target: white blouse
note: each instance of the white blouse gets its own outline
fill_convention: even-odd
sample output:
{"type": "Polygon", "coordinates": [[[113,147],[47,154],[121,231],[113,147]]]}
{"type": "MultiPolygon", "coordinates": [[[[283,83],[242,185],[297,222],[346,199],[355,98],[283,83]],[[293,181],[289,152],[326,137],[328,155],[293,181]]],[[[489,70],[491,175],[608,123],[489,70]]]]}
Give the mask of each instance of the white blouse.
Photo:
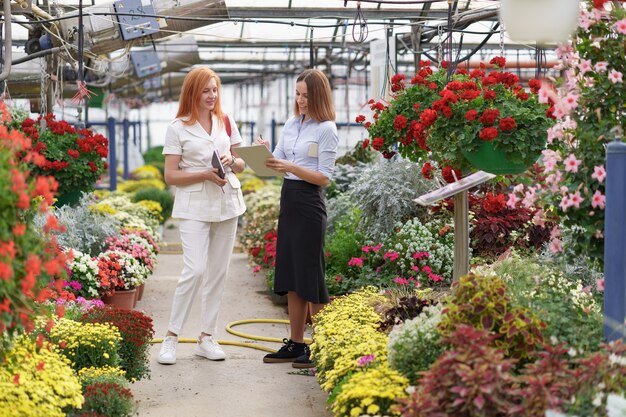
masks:
{"type": "MultiPolygon", "coordinates": [[[[216,148],[220,155],[228,154],[232,145],[240,144],[242,139],[235,122],[230,116],[231,135],[229,138],[224,125],[220,126],[214,114],[212,121],[212,135],[208,134],[199,122],[189,125],[184,124],[181,119],[176,119],[167,127],[163,155],[181,155],[179,166],[181,170],[191,172],[205,170],[212,167],[211,161],[213,153],[216,148]]],[[[175,218],[212,222],[223,221],[243,214],[246,208],[243,199],[240,182],[229,166],[225,168],[227,184],[222,188],[210,181],[204,181],[184,186],[177,186],[172,215],[175,218]]]]}

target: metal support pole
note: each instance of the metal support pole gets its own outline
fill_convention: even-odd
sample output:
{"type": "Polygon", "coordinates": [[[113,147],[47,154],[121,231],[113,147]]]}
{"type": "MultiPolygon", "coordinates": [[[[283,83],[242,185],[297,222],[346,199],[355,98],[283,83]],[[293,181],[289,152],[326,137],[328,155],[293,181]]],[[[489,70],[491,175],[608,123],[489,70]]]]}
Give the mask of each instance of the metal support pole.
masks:
{"type": "Polygon", "coordinates": [[[109,171],[110,183],[109,187],[111,191],[115,191],[117,188],[117,173],[116,175],[117,167],[116,144],[116,119],[110,116],[107,120],[108,135],[109,145],[109,171]]]}
{"type": "Polygon", "coordinates": [[[250,127],[250,138],[251,142],[249,143],[254,143],[255,137],[255,131],[254,133],[255,127],[255,123],[256,122],[252,121],[249,123],[250,127]]]}
{"type": "Polygon", "coordinates": [[[124,119],[122,125],[123,123],[123,156],[124,160],[123,163],[123,177],[126,181],[129,177],[129,160],[128,162],[129,154],[129,123],[128,119],[124,119]]]}
{"type": "Polygon", "coordinates": [[[626,223],[624,219],[626,212],[626,161],[626,145],[616,136],[616,140],[607,146],[606,179],[606,188],[604,260],[605,285],[604,294],[604,323],[603,328],[605,340],[612,341],[625,338],[626,298],[626,223]]]}
{"type": "Polygon", "coordinates": [[[274,117],[272,117],[271,124],[271,150],[274,150],[276,142],[276,121],[274,117]]]}
{"type": "Polygon", "coordinates": [[[453,280],[457,280],[468,273],[469,269],[469,218],[468,213],[469,209],[468,198],[468,191],[466,190],[454,195],[454,255],[453,280]]]}

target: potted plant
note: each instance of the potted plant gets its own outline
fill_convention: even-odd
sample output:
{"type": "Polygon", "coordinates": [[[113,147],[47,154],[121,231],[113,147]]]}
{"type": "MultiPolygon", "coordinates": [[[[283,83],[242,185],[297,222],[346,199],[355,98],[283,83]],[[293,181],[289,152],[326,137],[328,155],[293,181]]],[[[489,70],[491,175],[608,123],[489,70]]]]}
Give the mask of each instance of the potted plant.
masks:
{"type": "Polygon", "coordinates": [[[88,129],[77,129],[64,121],[56,121],[54,114],[50,113],[36,121],[29,118],[24,119],[21,123],[14,124],[17,128],[29,136],[33,143],[33,148],[41,157],[31,161],[31,172],[35,175],[54,177],[58,183],[57,195],[59,199],[59,204],[73,204],[78,202],[82,191],[87,192],[92,191],[96,182],[108,167],[106,160],[108,156],[108,142],[107,138],[88,129]]]}
{"type": "MultiPolygon", "coordinates": [[[[421,62],[419,70],[409,86],[405,86],[405,75],[395,75],[392,80],[393,100],[387,105],[372,101],[371,106],[374,111],[374,123],[366,122],[364,116],[357,117],[357,121],[363,123],[370,135],[370,145],[389,159],[395,154],[395,148],[403,156],[415,161],[431,158],[442,169],[444,178],[449,182],[459,179],[462,173],[474,168],[497,174],[512,174],[521,173],[534,164],[545,147],[548,129],[552,124],[551,111],[548,105],[539,103],[537,93],[540,87],[539,81],[531,79],[529,93],[520,85],[517,75],[500,70],[507,64],[503,57],[495,57],[490,62],[495,70],[488,72],[485,64],[470,72],[461,68],[449,76],[445,63],[437,72],[432,70],[428,61],[421,62]]],[[[432,176],[430,163],[424,167],[423,176],[432,176]]]]}

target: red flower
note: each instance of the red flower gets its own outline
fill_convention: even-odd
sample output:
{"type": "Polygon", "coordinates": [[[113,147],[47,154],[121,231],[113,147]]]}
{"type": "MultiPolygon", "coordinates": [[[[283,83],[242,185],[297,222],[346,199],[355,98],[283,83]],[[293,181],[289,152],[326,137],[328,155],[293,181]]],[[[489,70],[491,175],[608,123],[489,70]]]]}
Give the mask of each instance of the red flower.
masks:
{"type": "Polygon", "coordinates": [[[466,120],[471,121],[477,120],[476,119],[478,114],[476,110],[472,109],[467,112],[465,116],[466,120]]]}
{"type": "Polygon", "coordinates": [[[357,124],[358,123],[363,123],[366,119],[364,115],[358,115],[355,120],[357,124]]]}
{"type": "Polygon", "coordinates": [[[486,100],[494,100],[496,97],[496,92],[492,90],[485,89],[483,92],[483,95],[486,100]]]}
{"type": "Polygon", "coordinates": [[[372,139],[372,146],[375,150],[380,151],[384,146],[384,138],[379,137],[372,139]]]}
{"type": "Polygon", "coordinates": [[[362,149],[366,149],[369,145],[369,139],[365,139],[362,143],[361,145],[362,149]]]}
{"type": "Polygon", "coordinates": [[[489,191],[485,197],[483,205],[486,212],[495,213],[501,211],[506,205],[504,194],[499,193],[495,196],[489,191]]]}
{"type": "Polygon", "coordinates": [[[448,183],[452,183],[462,178],[462,176],[461,171],[457,169],[453,169],[453,168],[449,166],[445,166],[442,170],[442,176],[444,180],[448,183]]]}
{"type": "Polygon", "coordinates": [[[422,174],[425,179],[427,179],[431,180],[435,177],[433,177],[433,173],[434,167],[428,162],[427,162],[423,165],[422,170],[422,174]]]}
{"type": "Polygon", "coordinates": [[[486,126],[490,126],[494,124],[499,116],[500,116],[500,113],[498,109],[486,109],[482,114],[479,119],[482,124],[486,126]]]}
{"type": "Polygon", "coordinates": [[[498,66],[500,68],[504,68],[506,64],[506,59],[503,57],[498,56],[496,57],[495,57],[490,60],[490,64],[498,66]]]}
{"type": "Polygon", "coordinates": [[[517,93],[517,96],[520,100],[525,101],[529,99],[529,94],[524,91],[521,91],[517,93]]]}
{"type": "Polygon", "coordinates": [[[72,150],[68,150],[68,155],[73,158],[76,159],[80,156],[80,153],[76,150],[70,149],[72,150]]]}
{"type": "Polygon", "coordinates": [[[399,131],[405,128],[407,124],[407,120],[408,121],[406,117],[402,115],[397,115],[394,121],[394,126],[395,130],[399,131]]]}
{"type": "Polygon", "coordinates": [[[479,134],[480,138],[486,141],[491,141],[497,137],[498,136],[498,132],[497,128],[493,127],[485,127],[487,128],[483,128],[479,134]]]}
{"type": "Polygon", "coordinates": [[[516,127],[516,122],[514,118],[512,117],[507,117],[499,120],[499,124],[500,130],[504,132],[508,132],[512,130],[516,127]]]}
{"type": "Polygon", "coordinates": [[[533,93],[537,93],[540,89],[541,87],[541,83],[539,80],[535,79],[531,79],[529,82],[529,87],[533,93]]]}
{"type": "Polygon", "coordinates": [[[420,116],[420,122],[426,127],[430,126],[437,120],[438,116],[436,111],[431,109],[425,109],[420,116]]]}

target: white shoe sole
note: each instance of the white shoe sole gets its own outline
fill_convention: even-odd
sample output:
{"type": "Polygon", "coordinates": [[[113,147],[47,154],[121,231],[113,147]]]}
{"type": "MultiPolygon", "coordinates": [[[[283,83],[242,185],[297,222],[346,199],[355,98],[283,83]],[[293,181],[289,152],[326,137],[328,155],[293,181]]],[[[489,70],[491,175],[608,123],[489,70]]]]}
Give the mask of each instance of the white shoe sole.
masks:
{"type": "Polygon", "coordinates": [[[158,358],[157,361],[159,364],[166,365],[172,365],[176,363],[176,359],[164,359],[158,358]]]}
{"type": "Polygon", "coordinates": [[[220,361],[225,360],[226,356],[225,354],[220,354],[214,353],[216,354],[210,354],[204,351],[196,345],[195,351],[195,355],[203,357],[210,360],[216,361],[220,361]]]}

